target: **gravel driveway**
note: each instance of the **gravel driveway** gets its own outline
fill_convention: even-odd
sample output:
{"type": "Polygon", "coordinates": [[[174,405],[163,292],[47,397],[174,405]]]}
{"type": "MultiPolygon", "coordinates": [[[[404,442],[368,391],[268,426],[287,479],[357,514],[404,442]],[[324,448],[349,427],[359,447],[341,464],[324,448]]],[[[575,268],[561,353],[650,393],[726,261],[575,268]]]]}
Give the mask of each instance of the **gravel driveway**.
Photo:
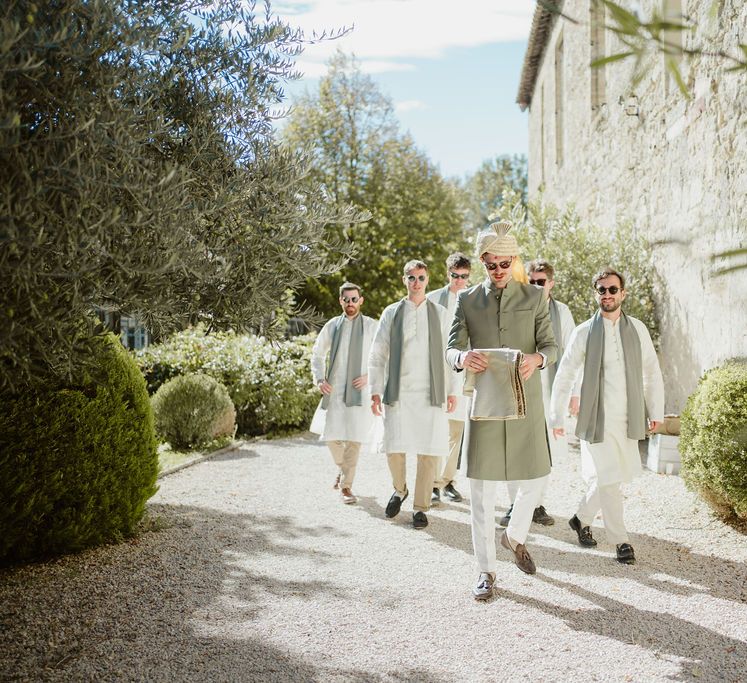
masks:
{"type": "Polygon", "coordinates": [[[712,519],[707,509],[676,477],[647,473],[626,489],[627,519],[639,563],[619,566],[601,528],[597,530],[598,549],[583,550],[566,524],[581,493],[577,455],[555,465],[546,506],[558,521],[554,527],[533,527],[528,543],[538,567],[536,576],[523,575],[500,546],[496,598],[477,604],[469,593],[477,577],[471,551],[468,503],[445,504],[429,513],[429,528],[417,532],[411,528],[411,497],[398,518],[388,521],[382,512],[392,490],[383,456],[363,456],[356,480],[357,505],[343,506],[331,487],[334,471],[327,449],[310,437],[254,443],[166,477],[150,505],[146,531],[136,540],[43,564],[0,572],[0,676],[1,680],[108,681],[424,681],[747,681],[747,537],[712,519]]]}

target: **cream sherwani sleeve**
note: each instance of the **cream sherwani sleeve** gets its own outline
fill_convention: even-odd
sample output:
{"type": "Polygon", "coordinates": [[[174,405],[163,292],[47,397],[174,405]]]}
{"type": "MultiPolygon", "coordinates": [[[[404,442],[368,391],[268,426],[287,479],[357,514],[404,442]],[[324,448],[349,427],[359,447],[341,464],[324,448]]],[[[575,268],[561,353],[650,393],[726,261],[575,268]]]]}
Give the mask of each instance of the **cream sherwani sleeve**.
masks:
{"type": "Polygon", "coordinates": [[[387,306],[383,311],[373,340],[368,358],[368,379],[372,395],[383,396],[388,376],[391,328],[392,320],[396,305],[387,306]]]}
{"type": "Polygon", "coordinates": [[[631,318],[639,337],[642,355],[643,385],[644,396],[648,418],[655,421],[663,421],[664,413],[664,387],[662,374],[654,346],[648,330],[644,324],[637,319],[631,318]]]}
{"type": "Polygon", "coordinates": [[[315,384],[321,380],[326,379],[326,371],[327,359],[331,346],[334,327],[338,318],[333,318],[325,324],[316,339],[312,349],[311,360],[311,368],[313,377],[315,384]]]}
{"type": "MultiPolygon", "coordinates": [[[[570,337],[554,379],[550,402],[550,414],[549,419],[551,428],[560,428],[564,426],[564,418],[566,407],[569,402],[572,388],[583,369],[589,325],[588,321],[575,328],[570,337]]],[[[580,388],[580,378],[577,384],[580,388]]]]}

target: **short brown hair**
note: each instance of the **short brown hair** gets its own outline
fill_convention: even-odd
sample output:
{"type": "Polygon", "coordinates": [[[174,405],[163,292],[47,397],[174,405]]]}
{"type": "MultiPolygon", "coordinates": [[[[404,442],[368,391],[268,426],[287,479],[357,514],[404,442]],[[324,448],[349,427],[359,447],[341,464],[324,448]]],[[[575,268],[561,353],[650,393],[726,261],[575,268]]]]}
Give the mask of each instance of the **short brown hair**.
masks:
{"type": "Polygon", "coordinates": [[[423,269],[428,271],[428,267],[424,261],[420,260],[414,259],[407,262],[404,266],[403,271],[403,275],[407,275],[410,270],[415,269],[423,269]]]}
{"type": "Polygon", "coordinates": [[[612,268],[612,267],[607,266],[602,269],[596,273],[592,279],[592,285],[595,289],[599,280],[604,279],[610,276],[616,276],[619,278],[620,284],[621,289],[625,290],[625,280],[623,274],[612,268]]]}
{"type": "Polygon", "coordinates": [[[362,297],[362,290],[360,286],[352,282],[346,281],[340,286],[339,291],[339,296],[341,297],[343,296],[343,292],[351,290],[355,290],[359,293],[357,294],[362,297]]]}
{"type": "Polygon", "coordinates": [[[471,270],[471,263],[469,258],[461,252],[455,252],[448,256],[445,263],[447,270],[462,269],[466,269],[471,270]]]}
{"type": "Polygon", "coordinates": [[[548,278],[550,281],[554,280],[554,268],[549,262],[543,259],[536,259],[531,261],[527,265],[527,273],[530,275],[536,272],[541,272],[546,273],[548,278]]]}

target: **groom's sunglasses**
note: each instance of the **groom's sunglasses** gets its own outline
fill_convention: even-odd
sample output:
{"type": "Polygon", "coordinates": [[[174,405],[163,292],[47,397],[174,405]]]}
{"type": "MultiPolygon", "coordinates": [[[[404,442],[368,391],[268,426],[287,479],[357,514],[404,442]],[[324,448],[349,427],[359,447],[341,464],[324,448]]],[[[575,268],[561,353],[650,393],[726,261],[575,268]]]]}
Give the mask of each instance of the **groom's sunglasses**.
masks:
{"type": "Polygon", "coordinates": [[[499,263],[485,262],[483,264],[487,270],[492,271],[496,270],[499,266],[503,270],[507,270],[511,267],[512,261],[508,259],[507,261],[503,261],[499,263]]]}

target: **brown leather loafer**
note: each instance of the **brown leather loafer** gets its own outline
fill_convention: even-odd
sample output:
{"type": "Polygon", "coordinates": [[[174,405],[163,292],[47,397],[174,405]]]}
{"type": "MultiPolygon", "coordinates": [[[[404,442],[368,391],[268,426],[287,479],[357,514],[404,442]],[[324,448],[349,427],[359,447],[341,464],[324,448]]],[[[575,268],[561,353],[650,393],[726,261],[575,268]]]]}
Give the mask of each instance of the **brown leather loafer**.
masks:
{"type": "Polygon", "coordinates": [[[346,504],[352,504],[357,502],[357,498],[352,492],[350,488],[345,487],[341,489],[341,494],[342,502],[346,504]]]}
{"type": "Polygon", "coordinates": [[[476,600],[483,601],[490,599],[493,595],[494,590],[495,574],[484,572],[479,575],[477,584],[473,590],[473,595],[476,600]]]}
{"type": "Polygon", "coordinates": [[[512,547],[508,538],[507,532],[505,530],[501,537],[501,545],[514,554],[514,560],[519,569],[528,574],[536,574],[536,566],[524,544],[517,544],[515,549],[512,547]]]}

